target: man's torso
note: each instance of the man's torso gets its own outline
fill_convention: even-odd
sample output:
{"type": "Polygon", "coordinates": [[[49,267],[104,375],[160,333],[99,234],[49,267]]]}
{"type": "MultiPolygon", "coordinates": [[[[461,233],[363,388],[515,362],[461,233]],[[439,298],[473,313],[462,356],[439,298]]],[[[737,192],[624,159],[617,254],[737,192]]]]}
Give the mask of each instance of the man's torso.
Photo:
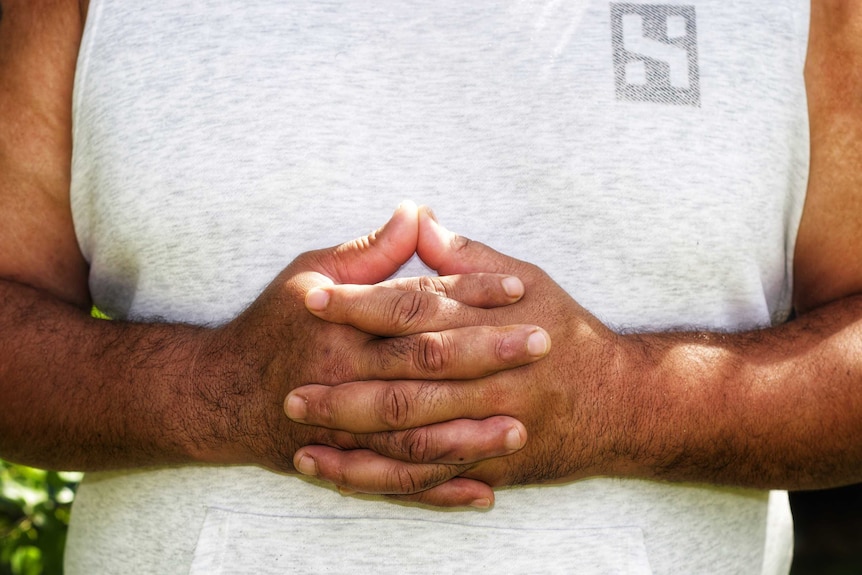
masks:
{"type": "MultiPolygon", "coordinates": [[[[91,264],[91,289],[97,304],[113,316],[217,324],[233,318],[299,252],[345,241],[375,228],[404,197],[432,205],[447,227],[541,266],[590,311],[617,330],[745,329],[783,321],[789,310],[792,253],[807,171],[807,130],[802,72],[808,11],[804,3],[629,4],[579,1],[571,3],[342,2],[260,3],[242,9],[208,2],[153,8],[106,0],[92,3],[76,85],[73,205],[81,248],[91,264]]],[[[759,572],[767,536],[767,493],[601,479],[562,486],[505,490],[489,514],[441,512],[343,497],[305,481],[253,469],[184,469],[93,476],[82,488],[71,539],[70,562],[84,561],[89,545],[125,562],[127,544],[186,569],[197,544],[197,566],[213,572],[217,563],[236,573],[227,556],[270,558],[244,567],[259,573],[276,564],[272,552],[298,569],[307,554],[337,570],[354,563],[443,571],[471,556],[477,565],[506,564],[525,571],[547,556],[560,571],[607,572],[759,572]],[[339,554],[319,542],[338,538],[339,554]]],[[[423,272],[415,261],[403,273],[423,272]]]]}

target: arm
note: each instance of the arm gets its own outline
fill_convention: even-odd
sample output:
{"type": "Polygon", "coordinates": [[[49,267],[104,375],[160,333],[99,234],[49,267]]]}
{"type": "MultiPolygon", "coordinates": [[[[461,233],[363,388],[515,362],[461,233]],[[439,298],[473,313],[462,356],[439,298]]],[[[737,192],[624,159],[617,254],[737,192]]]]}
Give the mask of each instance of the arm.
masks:
{"type": "MultiPolygon", "coordinates": [[[[5,219],[0,231],[0,374],[0,452],[4,457],[44,467],[98,469],[182,462],[253,463],[292,473],[292,455],[298,446],[312,441],[357,448],[372,441],[415,451],[415,443],[434,444],[435,433],[446,433],[446,425],[430,433],[359,437],[305,428],[285,420],[281,407],[285,394],[301,382],[331,383],[371,377],[419,377],[428,373],[424,352],[435,349],[434,342],[416,333],[424,329],[421,321],[395,328],[400,338],[382,340],[349,327],[328,324],[309,315],[302,304],[309,287],[344,281],[366,283],[379,281],[392,274],[415,250],[418,225],[415,206],[404,205],[383,229],[367,237],[331,249],[303,254],[288,267],[247,311],[217,330],[186,325],[109,322],[91,319],[86,264],[77,246],[69,208],[71,148],[71,90],[83,19],[78,3],[72,0],[37,2],[4,1],[0,26],[0,203],[5,219]]],[[[446,332],[458,350],[464,335],[472,342],[462,355],[434,366],[442,378],[454,371],[481,375],[536,359],[528,355],[524,341],[536,328],[524,326],[505,330],[446,332]],[[509,350],[505,357],[494,355],[497,348],[509,350]]],[[[425,451],[440,469],[464,468],[463,462],[513,451],[505,436],[520,424],[505,416],[472,425],[481,445],[444,453],[425,451]]],[[[456,297],[489,305],[504,305],[519,299],[506,294],[500,277],[487,275],[442,285],[456,297]]],[[[488,496],[488,488],[471,481],[459,493],[488,496]]],[[[440,305],[463,311],[468,305],[438,297],[440,305]]]]}
{"type": "MultiPolygon", "coordinates": [[[[0,340],[7,350],[0,365],[0,396],[7,408],[0,423],[0,448],[6,457],[44,466],[95,469],[179,462],[254,463],[290,472],[293,452],[298,445],[313,440],[346,447],[361,447],[372,441],[415,451],[414,440],[427,445],[437,432],[419,438],[415,434],[377,438],[309,431],[284,419],[282,399],[298,382],[315,381],[330,385],[345,379],[428,376],[430,369],[439,378],[461,373],[474,377],[539,358],[529,354],[525,342],[538,328],[517,325],[479,333],[473,327],[440,332],[454,341],[463,336],[472,342],[458,355],[430,365],[425,355],[435,356],[434,341],[412,333],[425,330],[421,319],[409,327],[393,326],[403,337],[382,339],[354,329],[321,322],[303,310],[302,300],[310,286],[331,284],[341,274],[359,281],[390,275],[413,251],[416,219],[409,208],[400,210],[377,234],[333,248],[304,254],[287,267],[243,314],[227,325],[214,329],[174,324],[141,324],[91,319],[86,312],[33,288],[7,281],[2,283],[3,313],[0,317],[0,340]]],[[[427,451],[427,458],[440,462],[466,461],[512,451],[511,444],[504,446],[507,431],[520,425],[509,418],[496,418],[472,427],[482,447],[439,454],[427,451]]],[[[502,303],[510,301],[499,276],[484,274],[441,286],[463,300],[502,303]]],[[[457,316],[471,306],[444,298],[437,298],[457,316]]]]}
{"type": "MultiPolygon", "coordinates": [[[[481,463],[466,473],[495,485],[562,480],[597,475],[616,475],[791,489],[827,487],[862,481],[862,295],[862,197],[858,191],[862,169],[862,110],[859,106],[862,78],[857,72],[862,64],[862,10],[857,3],[837,0],[813,3],[806,78],[810,102],[812,150],[809,190],[795,254],[795,302],[799,318],[776,328],[736,334],[686,333],[618,336],[609,332],[568,297],[542,271],[444,231],[426,214],[421,225],[419,254],[440,274],[508,270],[525,280],[528,297],[510,309],[493,310],[485,320],[489,325],[525,317],[549,328],[555,349],[545,361],[514,372],[498,374],[469,386],[443,385],[406,406],[413,426],[453,417],[483,417],[491,413],[509,413],[525,423],[532,439],[524,450],[503,459],[481,463]]],[[[352,430],[359,410],[373,407],[373,388],[343,396],[338,389],[297,389],[308,404],[304,421],[352,430]],[[316,411],[321,402],[340,416],[334,419],[316,411]],[[355,404],[356,410],[332,410],[332,405],[355,404]]],[[[354,481],[346,454],[315,446],[300,450],[319,459],[319,476],[347,485],[354,481]]],[[[332,298],[333,306],[319,315],[338,321],[362,321],[336,304],[345,293],[332,298]]],[[[402,396],[412,397],[410,382],[399,382],[402,396]]]]}
{"type": "MultiPolygon", "coordinates": [[[[649,383],[685,399],[686,378],[694,374],[706,383],[689,407],[681,410],[696,438],[689,447],[683,442],[666,456],[648,461],[642,472],[675,479],[698,479],[763,487],[822,488],[862,481],[862,291],[862,108],[859,103],[862,92],[862,9],[858,2],[839,0],[812,1],[808,57],[805,70],[811,133],[811,165],[807,198],[798,234],[794,263],[794,302],[798,317],[794,321],[770,330],[727,336],[714,334],[650,336],[641,342],[649,383]],[[698,414],[697,402],[706,402],[698,414]]],[[[646,425],[663,427],[656,420],[646,425]]]]}
{"type": "Polygon", "coordinates": [[[822,0],[812,2],[809,47],[805,70],[811,133],[811,165],[807,198],[797,240],[794,265],[795,277],[794,303],[798,312],[805,313],[820,306],[856,294],[862,294],[862,260],[859,256],[862,243],[862,111],[859,104],[862,93],[862,78],[859,71],[862,64],[862,6],[853,1],[822,0]]]}
{"type": "MultiPolygon", "coordinates": [[[[525,424],[530,439],[524,449],[507,457],[481,462],[462,475],[496,485],[571,480],[600,474],[790,489],[834,486],[862,480],[862,416],[862,361],[862,298],[849,296],[815,310],[790,323],[775,328],[734,334],[690,333],[615,335],[579,306],[541,270],[443,230],[425,214],[421,224],[420,251],[427,262],[442,273],[508,269],[525,280],[526,296],[511,308],[486,311],[485,324],[508,323],[525,316],[548,327],[555,347],[544,361],[470,382],[444,382],[431,386],[406,381],[301,387],[290,394],[303,399],[305,410],[300,419],[305,423],[352,431],[374,432],[394,428],[384,420],[369,421],[367,413],[385,413],[387,393],[400,397],[398,429],[410,428],[458,418],[481,418],[507,413],[525,424]]],[[[316,475],[357,491],[380,490],[374,478],[391,474],[391,462],[377,454],[341,451],[322,446],[307,446],[296,453],[317,460],[316,475]]],[[[332,285],[329,307],[314,312],[333,321],[361,323],[352,304],[353,291],[332,285]]]]}

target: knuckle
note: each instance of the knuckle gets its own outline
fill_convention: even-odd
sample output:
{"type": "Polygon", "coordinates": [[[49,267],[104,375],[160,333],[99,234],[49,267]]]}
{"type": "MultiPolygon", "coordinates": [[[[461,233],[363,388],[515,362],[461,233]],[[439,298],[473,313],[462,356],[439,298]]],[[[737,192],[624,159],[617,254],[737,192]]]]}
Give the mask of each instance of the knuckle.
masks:
{"type": "Polygon", "coordinates": [[[430,462],[436,459],[435,448],[435,443],[429,432],[424,429],[415,429],[408,432],[404,435],[405,450],[408,460],[415,462],[430,462]]]}
{"type": "Polygon", "coordinates": [[[299,267],[303,268],[313,266],[318,263],[322,258],[321,250],[310,250],[301,253],[295,257],[291,264],[292,267],[299,267]]]}
{"type": "Polygon", "coordinates": [[[325,393],[315,401],[309,405],[309,413],[313,413],[316,421],[321,425],[331,425],[336,419],[335,403],[330,393],[325,393]]]}
{"type": "Polygon", "coordinates": [[[414,359],[417,369],[423,374],[432,376],[441,374],[450,362],[455,352],[450,337],[443,333],[439,332],[432,332],[418,335],[415,340],[414,359]]]}
{"type": "Polygon", "coordinates": [[[390,473],[389,484],[393,486],[399,493],[410,494],[419,492],[427,488],[421,480],[416,476],[414,467],[408,465],[398,464],[391,468],[390,473]]]}
{"type": "Polygon", "coordinates": [[[414,494],[426,491],[447,481],[464,471],[468,466],[436,465],[422,465],[399,464],[392,467],[389,472],[389,484],[401,494],[414,494]]]}
{"type": "Polygon", "coordinates": [[[518,354],[518,349],[514,346],[511,338],[507,337],[507,333],[494,332],[494,351],[495,357],[499,362],[506,363],[512,360],[518,354]]]}
{"type": "Polygon", "coordinates": [[[415,336],[403,336],[399,337],[385,338],[381,345],[373,347],[373,356],[371,360],[378,372],[391,374],[395,373],[399,377],[406,377],[405,374],[415,372],[415,336]]]}
{"type": "Polygon", "coordinates": [[[338,461],[328,470],[327,479],[333,483],[340,486],[353,486],[353,480],[350,473],[348,473],[347,469],[342,461],[338,461]]]}
{"type": "Polygon", "coordinates": [[[432,293],[437,293],[437,286],[433,278],[428,276],[422,276],[417,279],[417,291],[420,291],[432,293]]]}
{"type": "Polygon", "coordinates": [[[334,260],[336,256],[331,249],[318,249],[307,251],[302,253],[293,260],[290,267],[296,271],[303,270],[308,270],[332,272],[334,260]]]}
{"type": "Polygon", "coordinates": [[[296,374],[290,379],[301,381],[305,380],[323,384],[337,384],[352,381],[359,378],[362,372],[362,361],[363,357],[360,350],[356,349],[347,342],[338,338],[336,333],[329,338],[320,338],[319,349],[312,357],[313,361],[308,363],[313,366],[313,371],[304,378],[296,377],[301,374],[296,374]]]}
{"type": "Polygon", "coordinates": [[[417,291],[425,292],[444,297],[449,297],[449,289],[447,284],[440,277],[422,276],[417,279],[417,291]]]}
{"type": "Polygon", "coordinates": [[[433,312],[431,301],[423,291],[408,291],[401,294],[395,300],[389,312],[391,324],[396,328],[406,330],[422,325],[433,312]]]}
{"type": "MultiPolygon", "coordinates": [[[[328,271],[336,277],[348,277],[350,267],[351,259],[345,255],[346,251],[342,252],[337,250],[332,252],[329,264],[326,268],[328,271]]],[[[356,240],[356,244],[361,244],[360,240],[356,240]]]]}
{"type": "Polygon", "coordinates": [[[511,273],[518,276],[527,283],[531,283],[543,279],[550,279],[544,271],[537,265],[521,260],[514,260],[511,273]]]}
{"type": "Polygon", "coordinates": [[[377,402],[378,407],[377,412],[380,419],[383,425],[390,429],[403,429],[408,423],[412,409],[410,399],[408,394],[402,386],[394,384],[385,387],[378,393],[377,402]]]}
{"type": "Polygon", "coordinates": [[[457,254],[465,250],[469,250],[473,240],[466,237],[460,235],[456,235],[453,240],[453,247],[457,254]]]}

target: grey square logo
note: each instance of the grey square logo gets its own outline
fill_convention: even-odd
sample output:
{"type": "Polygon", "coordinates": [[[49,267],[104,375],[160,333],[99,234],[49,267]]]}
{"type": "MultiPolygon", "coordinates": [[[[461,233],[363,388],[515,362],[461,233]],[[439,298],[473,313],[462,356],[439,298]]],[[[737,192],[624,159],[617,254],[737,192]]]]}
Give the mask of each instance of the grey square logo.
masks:
{"type": "Polygon", "coordinates": [[[616,95],[619,100],[695,106],[700,106],[699,78],[695,6],[611,3],[611,24],[615,77],[616,95]]]}

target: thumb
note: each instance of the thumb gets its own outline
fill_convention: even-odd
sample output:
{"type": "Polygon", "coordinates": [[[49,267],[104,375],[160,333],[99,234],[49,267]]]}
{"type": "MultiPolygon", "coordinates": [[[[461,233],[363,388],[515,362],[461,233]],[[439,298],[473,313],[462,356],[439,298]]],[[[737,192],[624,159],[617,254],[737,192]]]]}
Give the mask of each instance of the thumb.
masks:
{"type": "Polygon", "coordinates": [[[414,202],[406,201],[400,204],[388,222],[377,230],[367,235],[326,250],[319,250],[314,254],[321,272],[336,283],[367,284],[377,283],[386,279],[395,273],[416,251],[418,228],[418,211],[414,202]]]}
{"type": "Polygon", "coordinates": [[[423,206],[418,209],[419,228],[418,233],[417,252],[424,263],[436,271],[440,276],[481,272],[512,274],[524,263],[503,254],[479,242],[464,237],[449,231],[439,223],[430,208],[423,206]]]}

